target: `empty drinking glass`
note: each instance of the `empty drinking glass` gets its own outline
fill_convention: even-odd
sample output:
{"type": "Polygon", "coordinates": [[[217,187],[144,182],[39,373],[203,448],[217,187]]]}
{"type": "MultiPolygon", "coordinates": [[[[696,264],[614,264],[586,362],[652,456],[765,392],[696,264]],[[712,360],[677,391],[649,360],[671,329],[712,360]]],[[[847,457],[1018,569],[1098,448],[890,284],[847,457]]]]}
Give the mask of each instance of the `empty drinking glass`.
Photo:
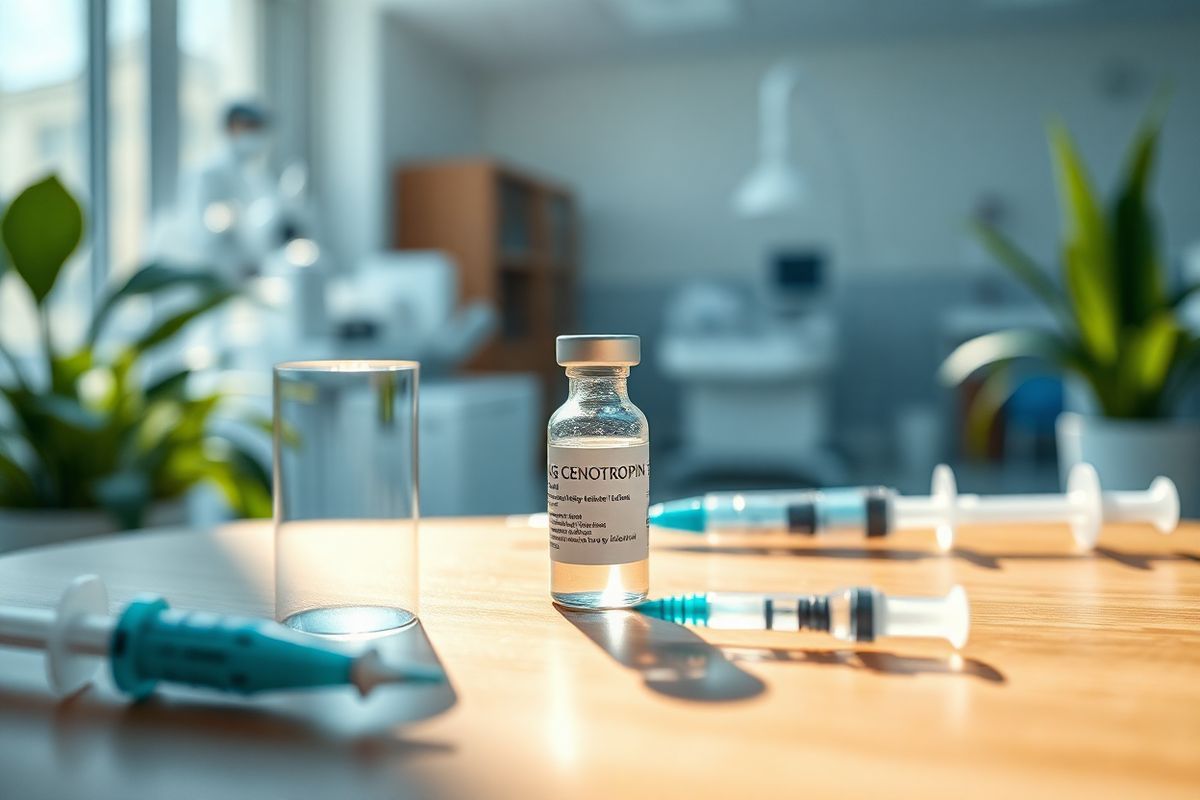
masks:
{"type": "Polygon", "coordinates": [[[415,623],[418,603],[417,534],[418,525],[417,420],[418,363],[408,361],[368,360],[291,362],[277,365],[274,372],[274,506],[276,573],[276,618],[293,628],[311,633],[335,636],[381,635],[415,623]]]}

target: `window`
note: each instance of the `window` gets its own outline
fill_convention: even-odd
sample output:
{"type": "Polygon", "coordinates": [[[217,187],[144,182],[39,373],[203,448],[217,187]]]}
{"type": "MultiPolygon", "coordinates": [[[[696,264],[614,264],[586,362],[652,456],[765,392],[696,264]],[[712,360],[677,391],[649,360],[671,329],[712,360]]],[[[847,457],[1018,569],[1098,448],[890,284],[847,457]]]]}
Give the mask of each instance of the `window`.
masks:
{"type": "MultiPolygon", "coordinates": [[[[6,202],[31,182],[53,171],[80,197],[86,196],[86,105],[84,80],[86,57],[86,8],[83,0],[5,0],[0,3],[0,202],[6,202]]],[[[5,275],[0,281],[0,335],[12,350],[28,352],[37,346],[32,303],[15,275],[5,275]]],[[[76,298],[80,284],[86,298],[87,273],[78,257],[69,267],[70,297],[76,298]]]]}
{"type": "MultiPolygon", "coordinates": [[[[64,344],[82,331],[91,297],[88,264],[95,265],[98,279],[126,276],[144,262],[151,229],[151,204],[170,205],[174,188],[162,176],[194,172],[220,147],[220,112],[230,100],[258,95],[264,56],[260,41],[266,4],[260,0],[112,0],[100,7],[83,0],[0,0],[0,206],[28,183],[54,171],[90,209],[88,226],[108,247],[93,260],[85,251],[68,265],[57,300],[53,334],[64,344]],[[89,169],[89,146],[106,145],[104,169],[89,169]],[[89,88],[99,100],[106,95],[105,114],[88,118],[89,88]],[[89,49],[89,31],[105,33],[99,53],[89,49]],[[89,194],[106,202],[88,202],[89,194]]],[[[31,302],[15,275],[0,277],[0,337],[15,351],[29,352],[38,347],[31,302]]]]}
{"type": "Polygon", "coordinates": [[[180,0],[178,29],[180,56],[180,165],[184,173],[199,168],[220,146],[221,112],[230,101],[256,97],[260,87],[258,32],[259,4],[248,0],[180,0]]]}
{"type": "Polygon", "coordinates": [[[109,273],[114,278],[124,277],[136,269],[142,260],[149,219],[148,207],[149,187],[148,137],[149,133],[148,100],[148,0],[110,0],[108,8],[109,156],[109,207],[111,231],[109,273]]]}

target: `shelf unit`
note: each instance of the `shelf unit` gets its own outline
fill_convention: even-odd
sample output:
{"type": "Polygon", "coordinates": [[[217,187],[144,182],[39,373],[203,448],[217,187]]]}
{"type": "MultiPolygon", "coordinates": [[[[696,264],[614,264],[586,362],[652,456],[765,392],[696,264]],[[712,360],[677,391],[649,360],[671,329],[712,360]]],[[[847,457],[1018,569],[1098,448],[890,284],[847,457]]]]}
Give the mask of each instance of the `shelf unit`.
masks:
{"type": "Polygon", "coordinates": [[[486,300],[496,308],[501,319],[497,334],[467,366],[468,371],[535,373],[540,379],[545,409],[562,390],[562,370],[555,364],[554,339],[559,333],[572,332],[577,264],[578,230],[575,200],[568,189],[490,159],[468,159],[404,164],[394,174],[392,244],[396,249],[437,249],[452,253],[460,268],[460,301],[486,300]]]}

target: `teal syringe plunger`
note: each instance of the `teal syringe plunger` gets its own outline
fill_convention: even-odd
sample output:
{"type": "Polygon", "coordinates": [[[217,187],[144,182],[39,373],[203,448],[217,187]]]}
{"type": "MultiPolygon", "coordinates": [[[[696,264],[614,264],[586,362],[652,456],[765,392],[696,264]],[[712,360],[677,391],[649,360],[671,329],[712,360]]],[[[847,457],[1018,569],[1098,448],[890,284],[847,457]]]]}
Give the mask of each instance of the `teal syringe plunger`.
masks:
{"type": "Polygon", "coordinates": [[[650,506],[650,523],[659,527],[715,535],[776,531],[815,536],[830,530],[849,529],[864,531],[868,537],[885,536],[897,530],[934,528],[940,548],[951,549],[959,525],[974,523],[1068,523],[1080,550],[1093,549],[1104,522],[1147,522],[1166,534],[1176,529],[1179,519],[1179,497],[1174,483],[1167,477],[1157,477],[1145,491],[1102,491],[1096,471],[1090,464],[1078,464],[1070,471],[1066,493],[986,496],[958,493],[952,469],[941,464],[933,472],[931,492],[928,496],[904,496],[887,487],[864,487],[790,491],[722,492],[650,506]]]}
{"type": "Polygon", "coordinates": [[[886,637],[942,638],[958,649],[966,643],[969,631],[969,606],[966,594],[961,586],[956,586],[943,596],[911,597],[890,596],[876,589],[863,587],[841,589],[825,595],[766,594],[731,592],[711,592],[700,594],[684,594],[646,601],[634,608],[640,613],[679,624],[728,630],[823,631],[842,641],[867,642],[886,637]]]}
{"type": "Polygon", "coordinates": [[[106,588],[97,576],[76,577],[54,609],[0,606],[0,645],[45,651],[47,674],[52,689],[59,695],[71,694],[88,684],[101,664],[107,660],[117,689],[135,698],[145,697],[162,681],[248,695],[266,691],[352,685],[364,696],[381,684],[406,682],[439,683],[446,679],[441,669],[431,665],[386,663],[375,648],[353,653],[311,635],[300,633],[268,620],[173,610],[161,597],[145,596],[131,601],[118,616],[109,616],[106,588]]]}

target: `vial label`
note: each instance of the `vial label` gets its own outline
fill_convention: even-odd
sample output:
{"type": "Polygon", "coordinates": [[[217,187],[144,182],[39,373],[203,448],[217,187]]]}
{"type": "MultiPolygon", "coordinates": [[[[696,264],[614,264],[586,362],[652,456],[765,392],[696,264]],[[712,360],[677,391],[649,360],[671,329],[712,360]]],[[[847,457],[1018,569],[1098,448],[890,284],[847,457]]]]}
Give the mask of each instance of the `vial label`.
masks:
{"type": "Polygon", "coordinates": [[[547,501],[550,555],[553,561],[586,565],[605,565],[629,563],[647,559],[648,553],[649,450],[647,444],[607,448],[567,447],[552,445],[548,447],[548,478],[547,501]]]}

